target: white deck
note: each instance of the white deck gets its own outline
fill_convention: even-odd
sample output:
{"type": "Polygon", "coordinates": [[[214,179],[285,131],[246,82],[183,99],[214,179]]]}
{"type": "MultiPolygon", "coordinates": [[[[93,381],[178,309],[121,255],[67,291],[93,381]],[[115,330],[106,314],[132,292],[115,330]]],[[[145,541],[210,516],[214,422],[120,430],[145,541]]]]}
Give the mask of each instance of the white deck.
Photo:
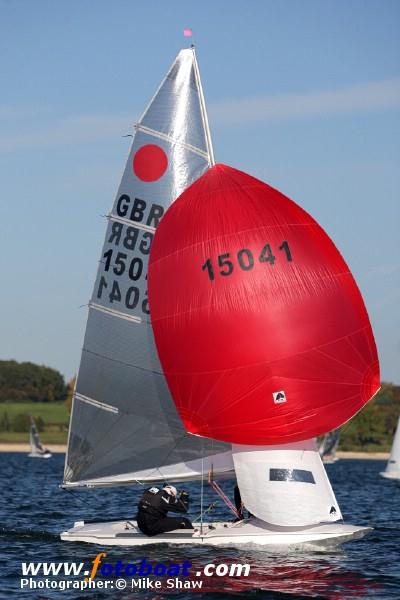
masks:
{"type": "Polygon", "coordinates": [[[208,523],[203,525],[202,532],[199,524],[193,524],[198,531],[186,530],[177,530],[152,537],[148,537],[139,531],[135,521],[120,521],[92,523],[76,522],[73,528],[61,533],[61,539],[65,541],[94,543],[99,545],[120,546],[137,546],[166,543],[171,544],[200,544],[224,546],[231,545],[253,544],[265,546],[294,546],[309,544],[321,547],[333,547],[349,541],[359,539],[373,529],[366,527],[358,527],[341,523],[332,523],[298,528],[274,527],[254,518],[235,523],[208,523]]]}

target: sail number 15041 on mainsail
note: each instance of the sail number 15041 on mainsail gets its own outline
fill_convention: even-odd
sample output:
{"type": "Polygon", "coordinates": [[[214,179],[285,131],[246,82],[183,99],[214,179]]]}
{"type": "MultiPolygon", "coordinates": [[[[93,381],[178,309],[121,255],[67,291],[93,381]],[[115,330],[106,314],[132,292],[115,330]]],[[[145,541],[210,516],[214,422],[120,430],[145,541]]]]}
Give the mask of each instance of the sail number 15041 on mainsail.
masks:
{"type": "MultiPolygon", "coordinates": [[[[236,263],[244,272],[253,269],[255,262],[254,254],[249,248],[241,248],[233,257],[229,252],[217,256],[217,264],[219,268],[218,274],[222,276],[227,276],[231,275],[235,268],[236,263]]],[[[258,262],[263,263],[267,263],[273,266],[277,258],[274,254],[270,244],[266,243],[257,258],[258,262]]],[[[215,273],[213,261],[209,257],[202,266],[202,270],[207,272],[209,280],[212,281],[215,279],[215,273]]],[[[293,260],[289,245],[287,241],[283,241],[278,250],[283,251],[288,263],[293,260]]]]}
{"type": "Polygon", "coordinates": [[[147,280],[147,262],[154,233],[114,221],[110,226],[101,262],[103,272],[98,281],[96,296],[98,300],[105,299],[111,304],[120,304],[126,309],[131,310],[138,309],[149,316],[149,310],[145,280],[147,280]]]}

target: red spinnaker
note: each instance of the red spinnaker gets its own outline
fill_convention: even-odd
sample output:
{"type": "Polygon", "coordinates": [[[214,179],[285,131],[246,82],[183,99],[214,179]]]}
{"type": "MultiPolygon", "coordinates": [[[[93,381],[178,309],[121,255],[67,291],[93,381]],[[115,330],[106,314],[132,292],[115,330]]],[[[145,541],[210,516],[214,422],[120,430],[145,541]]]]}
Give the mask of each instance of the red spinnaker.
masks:
{"type": "Polygon", "coordinates": [[[167,211],[158,228],[152,246],[148,277],[151,318],[160,360],[177,408],[188,431],[203,436],[241,444],[276,444],[304,440],[337,428],[353,416],[379,389],[379,364],[371,325],[359,290],[344,260],[329,237],[310,215],[278,191],[245,173],[223,165],[216,165],[185,191],[167,211]]]}

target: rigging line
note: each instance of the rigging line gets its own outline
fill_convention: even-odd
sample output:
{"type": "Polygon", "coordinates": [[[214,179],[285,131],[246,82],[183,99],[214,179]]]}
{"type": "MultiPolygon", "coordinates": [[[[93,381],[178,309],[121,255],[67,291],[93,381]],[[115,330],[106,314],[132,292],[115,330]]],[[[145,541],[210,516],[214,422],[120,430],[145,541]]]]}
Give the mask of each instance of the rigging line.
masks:
{"type": "Polygon", "coordinates": [[[87,348],[83,347],[82,349],[82,353],[86,352],[87,353],[93,356],[95,356],[111,362],[125,366],[142,371],[155,375],[163,376],[164,374],[163,372],[138,366],[132,363],[127,362],[107,356],[107,355],[92,351],[87,348]]]}
{"type": "Polygon", "coordinates": [[[226,505],[236,517],[239,517],[239,514],[236,508],[217,482],[212,479],[210,479],[209,483],[213,489],[220,497],[226,505]]]}
{"type": "MultiPolygon", "coordinates": [[[[74,497],[75,498],[79,500],[79,502],[80,502],[86,506],[84,507],[87,507],[87,503],[80,495],[74,494],[73,495],[74,497]]],[[[73,490],[73,489],[66,487],[64,487],[60,486],[62,490],[71,493],[73,493],[73,490]]]]}
{"type": "Polygon", "coordinates": [[[207,509],[205,509],[203,513],[200,513],[197,517],[193,519],[193,523],[195,523],[201,518],[202,514],[207,514],[207,513],[212,511],[215,507],[218,502],[219,501],[215,501],[211,503],[207,509]]]}
{"type": "MultiPolygon", "coordinates": [[[[204,490],[204,447],[203,450],[202,454],[203,454],[201,463],[202,467],[201,478],[201,490],[200,507],[201,513],[200,530],[201,536],[203,533],[203,510],[204,490]]],[[[203,443],[203,448],[204,446],[204,441],[203,443]]]]}

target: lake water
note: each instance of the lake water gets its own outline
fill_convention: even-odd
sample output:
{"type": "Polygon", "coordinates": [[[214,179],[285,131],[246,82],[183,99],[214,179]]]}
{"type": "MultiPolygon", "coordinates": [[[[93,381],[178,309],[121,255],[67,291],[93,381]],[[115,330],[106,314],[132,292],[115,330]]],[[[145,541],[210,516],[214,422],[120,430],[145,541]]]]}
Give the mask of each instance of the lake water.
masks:
{"type": "MultiPolygon", "coordinates": [[[[20,590],[21,562],[84,562],[89,566],[97,552],[107,551],[107,561],[113,565],[119,560],[125,563],[138,563],[145,557],[149,563],[182,563],[187,559],[200,568],[209,563],[246,563],[251,565],[249,577],[207,577],[202,591],[195,594],[198,599],[252,598],[256,599],[313,598],[344,600],[348,598],[400,599],[400,482],[381,479],[379,472],[386,466],[382,460],[342,460],[326,468],[346,521],[354,524],[374,526],[374,532],[362,540],[345,545],[343,550],[334,552],[273,552],[248,547],[240,549],[226,548],[153,546],[147,549],[100,547],[86,544],[61,542],[58,533],[72,525],[75,520],[134,516],[140,489],[130,487],[80,492],[66,492],[58,488],[62,476],[64,455],[56,455],[48,460],[30,459],[22,453],[1,453],[0,458],[0,475],[1,489],[0,522],[2,540],[0,562],[1,567],[0,598],[33,598],[39,600],[58,598],[73,600],[84,598],[121,600],[138,596],[147,600],[169,598],[186,599],[195,596],[193,591],[160,591],[142,590],[108,591],[78,590],[54,591],[50,589],[20,590]]],[[[192,500],[191,517],[199,515],[199,485],[193,483],[185,486],[190,491],[192,500]]],[[[231,518],[229,513],[220,500],[211,516],[213,520],[231,518]]],[[[205,485],[205,505],[216,499],[205,485]]],[[[225,482],[224,489],[233,497],[232,484],[225,482]]]]}

